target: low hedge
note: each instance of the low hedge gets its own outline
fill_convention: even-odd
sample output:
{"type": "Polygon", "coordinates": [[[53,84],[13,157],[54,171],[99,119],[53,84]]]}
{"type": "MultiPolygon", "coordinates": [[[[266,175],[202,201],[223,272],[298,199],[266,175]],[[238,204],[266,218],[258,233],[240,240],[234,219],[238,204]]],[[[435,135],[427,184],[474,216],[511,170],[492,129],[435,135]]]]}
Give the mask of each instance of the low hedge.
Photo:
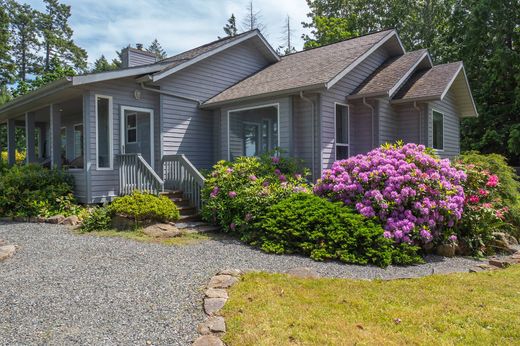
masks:
{"type": "Polygon", "coordinates": [[[251,243],[259,247],[264,251],[278,254],[287,253],[297,253],[307,255],[316,260],[336,259],[347,263],[360,264],[373,264],[384,267],[393,264],[409,264],[422,262],[422,258],[417,254],[418,248],[405,243],[397,244],[392,240],[383,236],[384,230],[375,220],[366,218],[340,202],[332,202],[310,194],[300,193],[292,195],[269,208],[256,224],[256,231],[251,236],[251,243]]]}
{"type": "Polygon", "coordinates": [[[133,218],[137,224],[142,221],[149,221],[166,222],[178,220],[180,216],[178,208],[170,199],[165,196],[157,196],[150,194],[134,191],[132,194],[116,198],[114,200],[109,207],[112,213],[131,218],[133,218]]]}

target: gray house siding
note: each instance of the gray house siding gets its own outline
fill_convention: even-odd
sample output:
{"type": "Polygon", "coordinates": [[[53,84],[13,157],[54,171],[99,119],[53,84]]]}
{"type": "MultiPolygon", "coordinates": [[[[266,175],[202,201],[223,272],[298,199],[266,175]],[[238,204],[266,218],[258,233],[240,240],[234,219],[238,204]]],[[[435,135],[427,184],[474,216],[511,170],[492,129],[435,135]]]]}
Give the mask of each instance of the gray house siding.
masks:
{"type": "Polygon", "coordinates": [[[319,95],[305,95],[316,104],[316,112],[314,122],[314,134],[313,131],[313,115],[312,104],[298,96],[292,97],[292,107],[293,111],[292,124],[293,139],[292,156],[303,160],[305,165],[312,171],[313,167],[313,157],[314,159],[314,176],[320,175],[320,162],[319,119],[319,115],[317,111],[319,110],[319,95]],[[314,142],[314,155],[313,152],[313,140],[314,142]]]}
{"type": "MultiPolygon", "coordinates": [[[[267,60],[250,41],[228,49],[176,73],[159,82],[161,90],[174,93],[204,101],[224,90],[269,64],[267,60]]],[[[163,96],[161,100],[163,155],[183,153],[199,168],[210,168],[215,162],[214,149],[215,133],[212,127],[214,123],[214,111],[200,110],[196,102],[168,96],[163,96]]]]}
{"type": "MultiPolygon", "coordinates": [[[[330,89],[323,93],[321,104],[321,143],[322,169],[329,168],[336,159],[335,146],[335,103],[346,103],[346,97],[350,94],[368,77],[389,57],[389,52],[383,46],[368,57],[368,58],[355,68],[330,89]]],[[[367,126],[363,122],[371,119],[363,115],[366,111],[359,108],[363,114],[353,114],[351,109],[351,131],[352,137],[357,137],[356,148],[367,148],[372,146],[372,135],[363,130],[363,137],[359,137],[358,128],[360,125],[363,129],[367,126]]],[[[351,154],[355,153],[359,149],[355,149],[351,154]]]]}
{"type": "Polygon", "coordinates": [[[398,121],[396,112],[388,100],[384,99],[380,99],[377,104],[378,124],[378,141],[379,145],[386,143],[392,143],[396,141],[398,137],[398,121]]]}
{"type": "Polygon", "coordinates": [[[428,128],[428,144],[431,148],[433,144],[433,117],[432,113],[434,109],[444,114],[444,151],[438,151],[438,155],[444,158],[454,157],[460,153],[460,122],[459,113],[456,107],[455,95],[451,89],[442,101],[437,101],[428,103],[428,122],[427,120],[428,128]]]}
{"type": "Polygon", "coordinates": [[[371,105],[374,110],[372,115],[372,109],[360,101],[350,105],[350,156],[354,156],[358,154],[363,154],[373,149],[376,136],[377,113],[376,110],[375,103],[367,100],[367,103],[371,105]]]}
{"type": "MultiPolygon", "coordinates": [[[[141,98],[137,101],[134,96],[134,91],[138,86],[133,79],[121,79],[100,83],[94,84],[90,89],[88,101],[88,132],[88,136],[86,145],[90,166],[88,170],[88,177],[90,188],[90,200],[93,202],[103,202],[109,200],[119,194],[119,182],[116,155],[120,154],[121,150],[120,134],[121,118],[120,114],[122,106],[126,106],[153,109],[154,113],[154,124],[159,123],[158,94],[141,90],[141,98]],[[112,105],[113,117],[112,121],[113,131],[113,153],[114,162],[113,169],[109,170],[104,170],[97,169],[96,164],[96,96],[108,96],[112,97],[112,105]]],[[[155,157],[160,152],[160,148],[155,140],[155,157]]]]}
{"type": "Polygon", "coordinates": [[[427,127],[428,123],[427,118],[427,110],[424,104],[417,105],[420,111],[413,106],[413,104],[408,104],[404,105],[395,106],[394,109],[397,116],[397,124],[398,128],[396,140],[401,140],[405,143],[415,143],[427,145],[427,127]],[[422,126],[422,131],[419,130],[422,126]],[[421,116],[418,116],[420,112],[421,116]]]}

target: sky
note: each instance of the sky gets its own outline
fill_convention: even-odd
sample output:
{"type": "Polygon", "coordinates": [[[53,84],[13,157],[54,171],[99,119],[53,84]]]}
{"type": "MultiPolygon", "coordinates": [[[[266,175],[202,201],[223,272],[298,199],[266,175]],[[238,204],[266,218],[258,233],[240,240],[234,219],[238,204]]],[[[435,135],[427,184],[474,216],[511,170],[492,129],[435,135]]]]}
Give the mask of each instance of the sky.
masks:
{"type": "MultiPolygon", "coordinates": [[[[88,63],[92,63],[103,54],[109,59],[115,58],[115,51],[129,44],[143,43],[146,48],[156,37],[169,56],[215,40],[219,36],[224,36],[223,27],[233,12],[236,16],[239,29],[246,14],[249,0],[191,0],[187,1],[177,0],[61,0],[61,2],[70,5],[72,14],[69,22],[74,32],[73,38],[78,45],[88,51],[88,63]]],[[[305,0],[254,0],[253,5],[255,12],[260,11],[260,20],[265,26],[264,35],[275,49],[282,44],[283,26],[287,15],[290,16],[293,32],[293,44],[298,51],[304,46],[300,35],[307,32],[301,25],[301,21],[308,21],[306,15],[309,9],[305,0]]],[[[34,8],[40,10],[45,8],[42,0],[25,0],[34,8]]]]}

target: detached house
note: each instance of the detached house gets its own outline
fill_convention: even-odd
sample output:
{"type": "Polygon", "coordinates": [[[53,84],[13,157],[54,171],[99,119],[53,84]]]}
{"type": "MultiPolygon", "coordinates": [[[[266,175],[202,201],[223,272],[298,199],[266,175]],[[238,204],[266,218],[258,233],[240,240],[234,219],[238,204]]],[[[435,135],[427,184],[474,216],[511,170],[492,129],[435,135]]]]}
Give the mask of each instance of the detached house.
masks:
{"type": "Polygon", "coordinates": [[[209,169],[217,160],[258,155],[280,146],[289,155],[303,159],[315,177],[336,160],[366,152],[386,142],[402,141],[420,143],[435,148],[441,157],[450,157],[459,153],[459,123],[461,117],[475,117],[477,113],[462,62],[434,66],[426,49],[406,53],[395,30],[383,31],[280,57],[257,30],[213,42],[160,61],[147,52],[131,48],[124,50],[122,70],[77,76],[57,81],[31,93],[18,98],[0,108],[0,122],[7,122],[9,163],[15,163],[15,127],[24,127],[27,135],[27,162],[67,168],[75,178],[77,199],[85,203],[98,203],[137,189],[159,192],[166,188],[182,190],[195,206],[200,205],[200,190],[204,179],[198,170],[209,169]]]}

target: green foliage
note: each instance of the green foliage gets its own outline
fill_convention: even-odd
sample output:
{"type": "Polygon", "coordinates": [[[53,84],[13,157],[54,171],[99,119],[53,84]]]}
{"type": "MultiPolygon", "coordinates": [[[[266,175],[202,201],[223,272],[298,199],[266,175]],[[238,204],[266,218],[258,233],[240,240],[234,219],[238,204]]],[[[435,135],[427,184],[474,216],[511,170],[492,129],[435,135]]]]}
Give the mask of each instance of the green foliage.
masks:
{"type": "Polygon", "coordinates": [[[81,232],[106,231],[111,229],[112,210],[107,207],[94,207],[90,212],[88,216],[82,221],[81,228],[81,232]]]}
{"type": "Polygon", "coordinates": [[[307,190],[308,186],[305,181],[306,172],[301,173],[299,161],[288,158],[281,158],[277,156],[265,155],[261,157],[239,157],[233,162],[220,161],[214,167],[213,171],[207,178],[202,194],[204,202],[202,215],[205,220],[220,225],[223,230],[241,235],[247,241],[247,235],[257,218],[263,214],[268,207],[297,191],[307,190]]]}
{"type": "Polygon", "coordinates": [[[146,50],[148,52],[154,53],[157,59],[158,60],[162,60],[166,58],[167,56],[166,52],[165,51],[160,44],[157,39],[154,39],[151,44],[150,44],[146,50]]]}
{"type": "Polygon", "coordinates": [[[223,28],[224,31],[227,36],[230,37],[236,36],[238,32],[236,20],[236,18],[234,14],[232,14],[230,18],[228,20],[226,24],[223,28]]]}
{"type": "Polygon", "coordinates": [[[0,105],[6,103],[1,99],[5,97],[5,86],[10,83],[14,80],[15,66],[9,51],[11,50],[10,43],[9,18],[5,8],[2,5],[0,8],[0,105]]]}
{"type": "Polygon", "coordinates": [[[109,207],[112,213],[133,218],[137,224],[142,221],[152,221],[165,222],[174,221],[179,219],[179,212],[177,207],[170,199],[165,196],[157,196],[150,194],[135,191],[130,195],[115,198],[109,207]]]}
{"type": "Polygon", "coordinates": [[[307,255],[316,260],[337,259],[347,263],[362,264],[373,264],[384,267],[393,264],[411,264],[423,261],[417,253],[418,248],[405,244],[398,245],[392,240],[384,237],[381,225],[372,220],[366,218],[339,202],[335,203],[310,194],[294,194],[272,206],[261,216],[259,221],[256,225],[257,229],[252,240],[252,244],[258,246],[264,251],[276,253],[298,253],[307,255]]]}
{"type": "Polygon", "coordinates": [[[73,185],[73,181],[72,177],[61,171],[53,170],[49,170],[37,165],[29,165],[27,166],[14,166],[4,171],[0,176],[0,215],[5,216],[48,216],[60,214],[67,216],[77,213],[78,208],[74,203],[75,201],[72,193],[73,185]]]}

